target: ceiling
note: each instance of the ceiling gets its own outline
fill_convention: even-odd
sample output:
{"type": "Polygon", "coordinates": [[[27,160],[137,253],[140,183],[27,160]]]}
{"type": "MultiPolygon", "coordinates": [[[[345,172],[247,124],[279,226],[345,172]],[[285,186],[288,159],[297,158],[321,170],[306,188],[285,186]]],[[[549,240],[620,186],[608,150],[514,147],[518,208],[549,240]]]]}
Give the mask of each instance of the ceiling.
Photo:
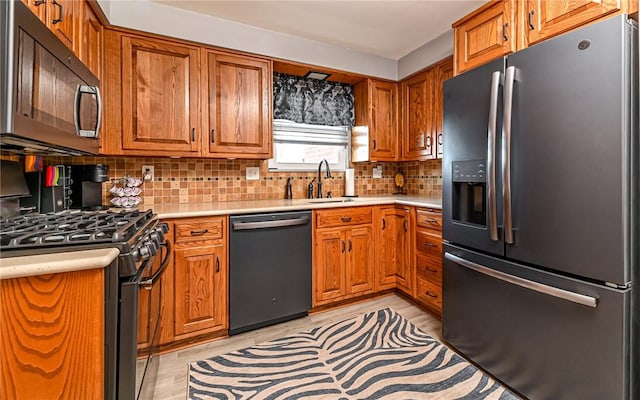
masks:
{"type": "Polygon", "coordinates": [[[352,50],[397,60],[451,29],[451,23],[462,17],[487,1],[450,0],[440,1],[429,0],[415,1],[394,0],[378,1],[339,1],[335,0],[313,1],[302,0],[294,1],[274,1],[266,0],[258,1],[152,0],[159,3],[273,31],[326,43],[352,50]]]}

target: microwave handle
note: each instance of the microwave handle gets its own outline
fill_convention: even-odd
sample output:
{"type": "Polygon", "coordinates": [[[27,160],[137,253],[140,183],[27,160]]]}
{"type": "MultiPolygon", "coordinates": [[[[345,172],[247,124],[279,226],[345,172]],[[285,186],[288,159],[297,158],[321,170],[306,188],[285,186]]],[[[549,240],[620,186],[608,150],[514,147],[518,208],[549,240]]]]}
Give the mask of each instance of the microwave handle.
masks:
{"type": "Polygon", "coordinates": [[[102,101],[100,91],[97,86],[79,85],[76,91],[74,110],[74,121],[77,135],[79,136],[97,139],[101,123],[102,115],[102,101]],[[90,94],[96,96],[97,109],[97,113],[95,130],[82,130],[80,126],[80,120],[79,116],[80,110],[80,102],[82,94],[90,94]]]}

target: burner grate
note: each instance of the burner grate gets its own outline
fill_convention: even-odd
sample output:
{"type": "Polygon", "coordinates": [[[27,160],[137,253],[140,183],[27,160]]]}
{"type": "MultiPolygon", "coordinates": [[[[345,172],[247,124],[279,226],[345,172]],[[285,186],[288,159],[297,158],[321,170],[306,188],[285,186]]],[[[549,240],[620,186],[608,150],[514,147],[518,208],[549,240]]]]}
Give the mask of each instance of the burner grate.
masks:
{"type": "Polygon", "coordinates": [[[119,212],[107,211],[88,211],[74,210],[57,213],[43,214],[27,214],[6,219],[0,221],[0,249],[5,250],[82,244],[115,243],[127,241],[135,236],[138,231],[155,217],[151,210],[143,211],[123,211],[119,212]]]}

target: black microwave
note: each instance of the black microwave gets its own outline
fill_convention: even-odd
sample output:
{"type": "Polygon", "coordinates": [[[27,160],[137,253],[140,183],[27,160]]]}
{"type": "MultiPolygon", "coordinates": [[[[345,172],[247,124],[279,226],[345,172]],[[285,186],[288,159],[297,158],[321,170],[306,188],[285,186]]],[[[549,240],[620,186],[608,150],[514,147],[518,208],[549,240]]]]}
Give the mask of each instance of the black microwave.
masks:
{"type": "Polygon", "coordinates": [[[75,155],[89,155],[98,153],[102,106],[99,88],[99,80],[21,1],[0,1],[0,127],[0,149],[24,154],[29,153],[75,155]]]}

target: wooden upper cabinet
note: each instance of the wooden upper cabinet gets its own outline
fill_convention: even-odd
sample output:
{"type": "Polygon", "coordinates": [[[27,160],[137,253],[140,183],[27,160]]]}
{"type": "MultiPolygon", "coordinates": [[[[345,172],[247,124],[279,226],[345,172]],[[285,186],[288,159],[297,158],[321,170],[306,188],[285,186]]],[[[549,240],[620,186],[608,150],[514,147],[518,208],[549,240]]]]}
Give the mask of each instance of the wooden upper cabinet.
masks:
{"type": "Polygon", "coordinates": [[[22,0],[23,3],[27,5],[32,12],[43,22],[46,24],[46,14],[48,6],[46,2],[41,1],[43,0],[22,0]]]}
{"type": "Polygon", "coordinates": [[[368,126],[369,136],[369,156],[371,161],[394,161],[398,159],[398,122],[397,118],[398,112],[398,83],[366,79],[354,86],[354,96],[356,104],[356,126],[368,126]]]}
{"type": "Polygon", "coordinates": [[[555,0],[551,1],[547,0],[527,0],[527,4],[524,27],[526,31],[527,40],[530,45],[540,41],[559,34],[577,27],[611,13],[619,11],[622,9],[621,0],[555,0]]]}
{"type": "Polygon", "coordinates": [[[22,0],[55,35],[70,49],[77,53],[81,13],[83,4],[81,0],[50,0],[46,1],[30,0],[22,0]]]}
{"type": "Polygon", "coordinates": [[[82,8],[81,31],[79,43],[79,49],[78,53],[81,60],[100,80],[101,77],[102,51],[102,44],[103,26],[96,14],[88,2],[82,2],[82,8]]]}
{"type": "Polygon", "coordinates": [[[122,149],[127,150],[152,151],[158,154],[172,155],[176,152],[200,152],[200,76],[199,49],[196,47],[143,37],[122,35],[121,41],[122,49],[121,65],[122,83],[122,149]]]}
{"type": "MultiPolygon", "coordinates": [[[[515,5],[512,0],[494,0],[453,24],[454,32],[454,70],[456,75],[504,55],[516,51],[515,22],[515,5]]],[[[556,3],[550,1],[547,3],[556,3]]]]}
{"type": "Polygon", "coordinates": [[[272,119],[271,115],[272,91],[272,66],[269,60],[237,55],[228,55],[205,51],[203,71],[206,71],[205,98],[202,103],[207,105],[204,124],[206,133],[203,137],[205,143],[203,147],[210,155],[223,157],[246,158],[270,158],[272,153],[272,119]]]}
{"type": "Polygon", "coordinates": [[[444,89],[444,81],[453,77],[453,57],[449,57],[442,61],[436,66],[435,92],[435,102],[434,100],[435,110],[434,117],[435,128],[434,132],[436,147],[436,158],[442,158],[443,154],[443,144],[444,140],[443,125],[443,111],[444,89]]]}
{"type": "Polygon", "coordinates": [[[433,115],[435,111],[434,102],[434,80],[435,72],[433,69],[429,69],[401,83],[403,119],[402,126],[402,160],[422,160],[435,158],[436,154],[436,147],[434,139],[433,115]]]}

